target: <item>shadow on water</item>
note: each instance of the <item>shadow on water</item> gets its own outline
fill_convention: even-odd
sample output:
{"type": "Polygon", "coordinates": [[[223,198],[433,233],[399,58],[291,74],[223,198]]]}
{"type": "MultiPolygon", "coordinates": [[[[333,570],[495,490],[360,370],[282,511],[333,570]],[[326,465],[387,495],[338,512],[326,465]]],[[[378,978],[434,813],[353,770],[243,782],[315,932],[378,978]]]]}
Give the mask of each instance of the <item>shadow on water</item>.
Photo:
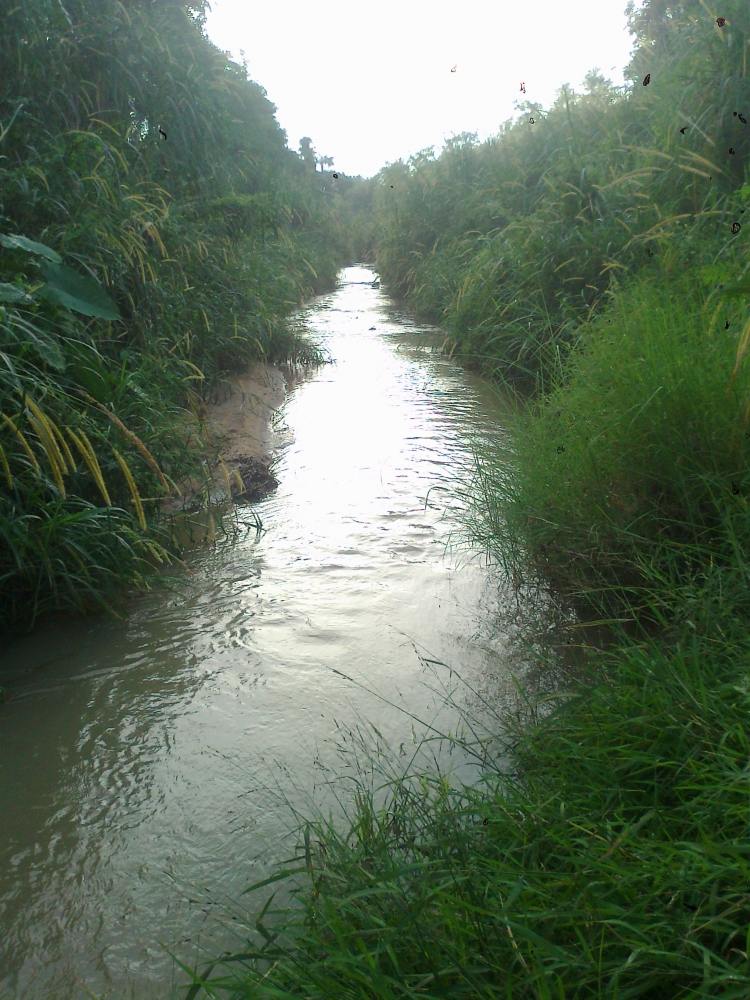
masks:
{"type": "MultiPolygon", "coordinates": [[[[503,434],[504,401],[494,390],[438,352],[442,335],[400,313],[372,283],[372,271],[357,266],[344,270],[337,288],[301,311],[300,319],[333,358],[333,363],[293,379],[276,424],[275,490],[258,504],[237,508],[225,532],[214,515],[214,543],[189,552],[180,588],[154,591],[131,602],[126,619],[57,622],[11,644],[4,657],[2,679],[13,699],[1,708],[0,796],[5,804],[0,862],[0,995],[36,1000],[69,1000],[87,995],[83,984],[97,996],[167,996],[183,981],[164,948],[194,963],[243,941],[244,889],[295,852],[288,807],[327,802],[324,777],[343,728],[367,718],[390,748],[413,744],[412,715],[448,732],[459,724],[456,707],[442,696],[448,663],[476,690],[509,697],[513,675],[527,668],[514,640],[512,587],[475,552],[449,545],[460,527],[461,503],[451,484],[473,467],[472,441],[503,434]]],[[[456,776],[471,780],[471,761],[451,761],[456,776]]]]}

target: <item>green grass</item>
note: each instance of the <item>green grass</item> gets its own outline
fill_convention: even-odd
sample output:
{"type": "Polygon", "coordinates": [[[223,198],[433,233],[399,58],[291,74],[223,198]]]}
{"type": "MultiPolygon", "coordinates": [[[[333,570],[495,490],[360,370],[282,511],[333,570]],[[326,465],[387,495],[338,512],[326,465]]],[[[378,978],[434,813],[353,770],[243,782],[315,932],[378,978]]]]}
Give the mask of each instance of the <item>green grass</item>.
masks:
{"type": "MultiPolygon", "coordinates": [[[[550,374],[575,343],[578,327],[598,312],[620,279],[654,272],[673,244],[690,242],[706,264],[733,220],[742,220],[738,191],[747,199],[750,134],[735,111],[750,100],[748,61],[750,14],[744,0],[723,0],[731,31],[720,31],[703,0],[687,0],[680,4],[630,4],[629,19],[634,45],[623,86],[615,86],[595,69],[587,74],[578,92],[564,84],[548,109],[524,101],[494,137],[481,142],[469,132],[448,138],[439,154],[429,148],[381,169],[374,182],[376,264],[388,288],[424,316],[444,324],[457,356],[492,375],[500,373],[529,387],[550,374]],[[644,89],[641,80],[659,64],[657,85],[644,89]],[[691,230],[700,216],[707,222],[699,234],[691,230]],[[738,211],[727,218],[730,205],[738,211]]],[[[745,244],[735,239],[736,260],[741,262],[745,244]]],[[[724,252],[722,262],[732,270],[733,254],[724,252]]]]}
{"type": "Polygon", "coordinates": [[[298,893],[299,904],[273,916],[267,885],[256,889],[259,934],[240,955],[223,957],[190,996],[348,998],[475,997],[744,997],[750,990],[750,870],[746,717],[750,704],[750,644],[740,628],[731,636],[700,636],[688,629],[668,652],[656,642],[637,644],[623,639],[616,651],[597,656],[597,680],[577,685],[514,723],[504,718],[504,741],[494,742],[478,785],[456,789],[439,775],[371,756],[382,783],[367,779],[364,765],[349,804],[348,824],[315,817],[305,829],[295,868],[310,875],[298,893]],[[514,770],[510,774],[503,744],[513,747],[514,770]]]}
{"type": "Polygon", "coordinates": [[[474,536],[522,573],[531,561],[541,575],[582,604],[618,618],[642,619],[648,607],[664,613],[664,595],[672,590],[679,606],[679,583],[704,577],[711,567],[731,569],[750,543],[750,446],[747,433],[750,372],[744,359],[734,369],[745,321],[742,308],[724,303],[717,312],[717,291],[701,287],[695,272],[684,278],[674,273],[641,278],[627,286],[582,330],[578,347],[548,392],[521,412],[511,435],[511,445],[483,458],[475,491],[474,536]]]}
{"type": "Polygon", "coordinates": [[[289,148],[263,90],[204,35],[203,3],[123,5],[115,0],[80,0],[69,9],[55,0],[30,0],[8,10],[0,37],[0,61],[15,68],[0,83],[0,534],[0,633],[32,627],[42,611],[82,610],[118,588],[145,587],[155,552],[166,559],[167,535],[158,527],[159,501],[180,481],[200,476],[215,457],[196,431],[195,413],[219,380],[257,360],[315,365],[323,357],[288,318],[310,296],[332,285],[349,247],[337,199],[326,199],[322,179],[289,148]]]}
{"type": "Polygon", "coordinates": [[[7,559],[3,613],[6,621],[33,621],[41,614],[63,608],[72,611],[113,610],[122,596],[123,587],[146,590],[157,568],[175,562],[174,550],[164,532],[153,532],[150,537],[136,528],[128,511],[115,507],[101,508],[77,498],[42,503],[35,513],[20,514],[7,498],[0,500],[0,536],[7,559]]]}

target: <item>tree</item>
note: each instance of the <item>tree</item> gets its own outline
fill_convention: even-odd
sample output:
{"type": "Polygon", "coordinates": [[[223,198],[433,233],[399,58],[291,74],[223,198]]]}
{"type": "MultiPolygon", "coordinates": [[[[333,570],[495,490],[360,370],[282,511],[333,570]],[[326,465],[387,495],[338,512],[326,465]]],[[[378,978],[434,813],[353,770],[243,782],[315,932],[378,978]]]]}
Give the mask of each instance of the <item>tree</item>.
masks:
{"type": "Polygon", "coordinates": [[[316,170],[316,153],[312,144],[312,139],[308,136],[303,136],[300,141],[299,150],[299,154],[303,160],[306,166],[314,171],[316,170]]]}

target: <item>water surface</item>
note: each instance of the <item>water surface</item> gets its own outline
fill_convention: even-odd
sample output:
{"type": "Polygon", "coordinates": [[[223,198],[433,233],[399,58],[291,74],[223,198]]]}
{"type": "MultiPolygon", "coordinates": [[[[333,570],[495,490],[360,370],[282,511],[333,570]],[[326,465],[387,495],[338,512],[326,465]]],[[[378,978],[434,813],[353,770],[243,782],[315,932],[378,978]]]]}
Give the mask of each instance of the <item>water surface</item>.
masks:
{"type": "MultiPolygon", "coordinates": [[[[456,712],[429,690],[436,676],[424,668],[424,656],[451,664],[475,685],[510,670],[510,643],[496,623],[508,590],[480,557],[447,548],[460,504],[445,489],[454,473],[472,465],[471,440],[503,433],[503,406],[488,387],[438,352],[436,334],[399,314],[381,291],[371,288],[372,271],[354,266],[342,272],[338,288],[303,310],[304,323],[335,360],[294,385],[279,417],[278,491],[255,508],[266,530],[257,538],[249,510],[240,511],[240,535],[191,553],[184,585],[175,591],[159,590],[132,601],[126,621],[96,619],[52,625],[13,643],[3,656],[2,677],[13,699],[0,708],[2,833],[0,844],[0,995],[35,1000],[67,1000],[91,995],[164,999],[185,979],[165,952],[162,943],[188,961],[241,944],[247,909],[240,891],[295,851],[286,797],[301,810],[342,742],[339,729],[365,718],[376,725],[388,747],[412,746],[412,719],[340,675],[347,675],[441,728],[455,728],[456,712]]],[[[469,765],[459,762],[459,775],[469,777],[469,765]]]]}

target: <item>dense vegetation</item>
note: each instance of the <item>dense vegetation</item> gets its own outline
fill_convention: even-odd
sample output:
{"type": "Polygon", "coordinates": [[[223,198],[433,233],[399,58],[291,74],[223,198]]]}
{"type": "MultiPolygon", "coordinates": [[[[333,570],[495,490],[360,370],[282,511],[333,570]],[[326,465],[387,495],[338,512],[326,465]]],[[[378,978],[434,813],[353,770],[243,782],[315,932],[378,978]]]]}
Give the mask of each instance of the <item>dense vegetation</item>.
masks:
{"type": "Polygon", "coordinates": [[[346,830],[321,816],[304,828],[299,906],[278,916],[280,929],[258,920],[259,936],[243,955],[227,956],[203,988],[211,996],[328,998],[481,997],[747,997],[750,993],[750,907],[748,761],[750,478],[748,427],[750,420],[748,234],[750,230],[750,9],[743,0],[727,0],[715,15],[701,0],[647,0],[629,15],[636,45],[622,91],[591,72],[583,95],[564,87],[551,110],[530,106],[489,143],[459,136],[437,157],[430,150],[384,169],[375,181],[377,264],[389,287],[425,315],[445,324],[460,355],[533,394],[514,425],[511,443],[479,457],[469,531],[520,580],[542,583],[579,613],[577,627],[603,621],[610,629],[605,649],[590,649],[581,678],[514,727],[505,713],[497,720],[500,738],[484,745],[484,780],[474,788],[451,789],[442,779],[404,772],[398,760],[376,761],[383,783],[361,777],[346,830]]]}
{"type": "Polygon", "coordinates": [[[746,232],[734,235],[730,227],[741,207],[736,194],[743,184],[750,147],[750,127],[737,114],[750,121],[750,81],[747,76],[749,12],[742,2],[726,4],[729,25],[720,29],[698,0],[684,3],[647,3],[630,19],[639,44],[625,73],[632,85],[616,89],[595,70],[587,75],[584,94],[565,86],[549,111],[526,102],[520,119],[506,123],[498,136],[480,144],[469,133],[453,138],[438,157],[431,148],[387,168],[379,175],[374,199],[378,208],[377,265],[389,287],[423,314],[446,325],[459,352],[490,371],[532,382],[540,371],[548,372],[576,339],[581,322],[595,314],[618,285],[644,270],[652,274],[699,263],[721,265],[695,275],[713,288],[745,265],[746,232]]]}
{"type": "Polygon", "coordinates": [[[41,610],[88,606],[132,584],[144,584],[154,564],[169,558],[154,516],[160,497],[208,458],[198,439],[200,401],[219,377],[255,359],[313,361],[318,353],[292,332],[284,318],[305,296],[329,286],[350,251],[329,174],[316,173],[316,161],[290,151],[264,90],[204,36],[205,1],[27,0],[4,7],[0,47],[0,473],[0,629],[31,623],[41,610]]]}

